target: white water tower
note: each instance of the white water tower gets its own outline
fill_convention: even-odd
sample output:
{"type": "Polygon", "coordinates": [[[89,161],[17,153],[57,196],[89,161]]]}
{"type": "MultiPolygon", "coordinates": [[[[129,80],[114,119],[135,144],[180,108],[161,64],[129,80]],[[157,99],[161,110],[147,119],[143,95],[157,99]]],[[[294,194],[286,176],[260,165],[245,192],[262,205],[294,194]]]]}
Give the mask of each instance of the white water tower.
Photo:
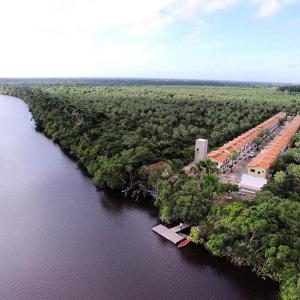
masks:
{"type": "Polygon", "coordinates": [[[208,144],[208,140],[206,139],[198,139],[196,140],[195,151],[195,158],[194,160],[196,164],[198,161],[206,159],[207,155],[208,144]]]}

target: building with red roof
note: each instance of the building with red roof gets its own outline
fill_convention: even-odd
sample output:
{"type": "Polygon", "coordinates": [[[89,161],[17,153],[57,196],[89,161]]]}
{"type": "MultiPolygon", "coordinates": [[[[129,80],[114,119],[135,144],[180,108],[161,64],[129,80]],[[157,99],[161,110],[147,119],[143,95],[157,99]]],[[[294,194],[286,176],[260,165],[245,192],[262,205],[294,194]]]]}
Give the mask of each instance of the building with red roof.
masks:
{"type": "Polygon", "coordinates": [[[265,178],[268,178],[270,166],[276,159],[284,153],[284,152],[290,145],[292,137],[295,135],[300,128],[300,116],[298,115],[287,125],[269,145],[259,153],[257,157],[250,162],[247,166],[248,170],[248,175],[265,178]]]}
{"type": "Polygon", "coordinates": [[[244,158],[245,154],[256,147],[255,140],[263,130],[267,129],[271,133],[275,131],[279,126],[281,121],[283,121],[286,117],[286,113],[280,112],[272,117],[246,132],[224,145],[218,149],[213,151],[208,154],[208,158],[209,158],[216,163],[221,172],[225,172],[229,170],[234,162],[232,161],[231,156],[233,152],[237,153],[237,159],[244,158]]]}

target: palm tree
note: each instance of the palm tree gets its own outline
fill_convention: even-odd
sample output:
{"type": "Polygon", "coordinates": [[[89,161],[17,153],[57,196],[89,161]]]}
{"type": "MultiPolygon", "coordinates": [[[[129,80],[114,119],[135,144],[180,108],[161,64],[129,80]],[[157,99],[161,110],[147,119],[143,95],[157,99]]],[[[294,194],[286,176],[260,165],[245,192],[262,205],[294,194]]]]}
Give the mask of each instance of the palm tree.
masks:
{"type": "Polygon", "coordinates": [[[218,177],[215,176],[210,174],[204,174],[201,184],[202,186],[202,192],[206,195],[209,200],[213,200],[215,196],[219,194],[221,191],[221,186],[218,177]]]}
{"type": "Polygon", "coordinates": [[[219,170],[215,164],[215,163],[208,159],[204,160],[201,160],[194,165],[193,164],[192,170],[194,174],[198,177],[202,177],[204,175],[202,174],[217,175],[219,172],[219,170]]]}
{"type": "Polygon", "coordinates": [[[233,150],[235,151],[232,151],[229,155],[231,162],[231,166],[230,164],[231,171],[232,171],[234,163],[234,161],[238,158],[238,154],[237,151],[233,150]]]}

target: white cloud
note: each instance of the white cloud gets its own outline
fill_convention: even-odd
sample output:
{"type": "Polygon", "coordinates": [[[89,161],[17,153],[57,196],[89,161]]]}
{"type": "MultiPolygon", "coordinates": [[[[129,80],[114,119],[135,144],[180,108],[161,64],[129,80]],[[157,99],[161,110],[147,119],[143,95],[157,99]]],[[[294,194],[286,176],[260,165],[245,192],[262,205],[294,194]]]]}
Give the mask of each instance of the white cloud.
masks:
{"type": "MultiPolygon", "coordinates": [[[[130,70],[131,75],[138,74],[141,66],[146,66],[151,64],[157,66],[164,54],[164,46],[155,46],[150,43],[137,41],[131,42],[121,41],[95,40],[94,37],[48,33],[47,35],[33,36],[19,36],[18,39],[12,39],[9,43],[9,47],[1,47],[0,52],[0,77],[42,77],[97,76],[114,76],[121,73],[125,70],[130,70]]],[[[127,76],[124,72],[123,76],[127,76]]]]}
{"type": "MultiPolygon", "coordinates": [[[[155,66],[167,56],[163,38],[159,43],[150,39],[162,35],[167,29],[176,24],[185,23],[190,30],[184,42],[191,43],[201,39],[201,34],[206,25],[203,20],[215,12],[232,8],[240,1],[236,0],[0,0],[0,35],[2,43],[0,49],[0,76],[63,76],[110,75],[117,74],[124,70],[139,72],[144,67],[155,66]],[[110,33],[118,33],[115,38],[110,33]]],[[[295,0],[247,0],[255,3],[259,7],[259,16],[270,16],[295,0]]]]}
{"type": "Polygon", "coordinates": [[[169,14],[174,20],[179,20],[186,21],[196,19],[204,14],[211,13],[219,10],[223,10],[233,6],[240,0],[174,0],[170,5],[165,8],[165,12],[169,14]]]}
{"type": "MultiPolygon", "coordinates": [[[[31,0],[0,0],[0,8],[1,12],[0,25],[0,32],[7,31],[17,34],[24,32],[30,34],[38,31],[41,32],[46,30],[54,32],[93,34],[109,29],[116,29],[126,34],[135,35],[139,35],[155,33],[163,30],[178,21],[193,22],[196,20],[203,19],[203,15],[234,7],[240,0],[130,0],[31,0]]],[[[248,0],[258,5],[258,16],[269,16],[275,13],[287,5],[297,0],[248,0]]]]}
{"type": "Polygon", "coordinates": [[[278,12],[286,6],[296,2],[296,0],[251,0],[253,3],[257,4],[259,8],[258,9],[257,16],[262,17],[269,17],[274,15],[274,14],[278,12]]]}
{"type": "Polygon", "coordinates": [[[68,31],[73,30],[88,32],[97,32],[111,28],[122,28],[123,32],[132,33],[142,33],[144,28],[146,33],[169,26],[178,20],[189,21],[199,17],[200,13],[210,13],[219,10],[225,9],[232,6],[239,0],[137,0],[44,0],[0,0],[1,17],[0,24],[9,24],[13,27],[20,27],[20,25],[27,27],[34,27],[38,26],[43,28],[68,31]],[[15,25],[12,19],[16,20],[15,25]],[[142,27],[137,30],[137,26],[142,27]]]}
{"type": "Polygon", "coordinates": [[[138,70],[140,66],[154,65],[164,57],[165,50],[163,44],[159,45],[147,40],[147,36],[158,33],[163,34],[164,30],[178,21],[183,22],[192,22],[194,30],[189,39],[196,38],[203,29],[198,26],[202,21],[202,15],[231,6],[238,0],[108,0],[0,0],[1,17],[0,22],[0,35],[3,42],[0,48],[0,76],[78,76],[103,74],[107,75],[120,72],[125,69],[138,70]],[[124,35],[140,36],[129,41],[125,38],[117,39],[103,33],[112,30],[124,35]]]}
{"type": "Polygon", "coordinates": [[[206,3],[204,3],[204,7],[207,12],[214,12],[214,11],[226,9],[235,5],[238,1],[239,0],[214,0],[212,1],[202,1],[206,3]]]}
{"type": "MultiPolygon", "coordinates": [[[[117,29],[126,34],[137,35],[147,34],[160,31],[178,21],[195,21],[203,18],[203,15],[230,8],[235,6],[241,0],[42,0],[0,0],[0,8],[1,12],[0,25],[0,33],[3,31],[10,31],[17,34],[21,32],[27,31],[48,30],[55,32],[74,32],[88,34],[94,34],[109,29],[117,29]]],[[[296,1],[297,0],[247,0],[258,5],[258,16],[269,16],[277,12],[284,7],[296,1]]]]}

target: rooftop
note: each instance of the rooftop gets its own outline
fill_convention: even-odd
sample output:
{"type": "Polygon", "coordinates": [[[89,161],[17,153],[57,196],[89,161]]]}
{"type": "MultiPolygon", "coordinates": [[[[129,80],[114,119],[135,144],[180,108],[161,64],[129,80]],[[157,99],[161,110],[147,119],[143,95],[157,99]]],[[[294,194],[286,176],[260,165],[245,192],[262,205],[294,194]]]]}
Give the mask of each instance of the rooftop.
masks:
{"type": "Polygon", "coordinates": [[[160,170],[165,168],[169,166],[168,165],[167,163],[163,161],[158,161],[160,162],[157,162],[149,166],[150,169],[155,170],[160,170]]]}
{"type": "Polygon", "coordinates": [[[274,160],[276,160],[282,151],[287,147],[291,140],[294,135],[296,134],[300,127],[300,114],[293,119],[287,127],[283,129],[273,141],[263,150],[262,150],[260,154],[248,164],[248,167],[261,167],[265,169],[269,169],[274,160]]]}
{"type": "Polygon", "coordinates": [[[258,177],[251,176],[249,175],[243,174],[241,178],[240,187],[243,188],[249,188],[255,190],[259,190],[267,183],[267,179],[258,177]]]}
{"type": "Polygon", "coordinates": [[[280,112],[272,117],[246,132],[224,145],[218,149],[213,151],[208,154],[208,156],[221,163],[223,163],[230,158],[230,153],[234,151],[239,152],[248,144],[255,140],[262,129],[270,129],[277,124],[286,117],[286,113],[280,112]]]}

